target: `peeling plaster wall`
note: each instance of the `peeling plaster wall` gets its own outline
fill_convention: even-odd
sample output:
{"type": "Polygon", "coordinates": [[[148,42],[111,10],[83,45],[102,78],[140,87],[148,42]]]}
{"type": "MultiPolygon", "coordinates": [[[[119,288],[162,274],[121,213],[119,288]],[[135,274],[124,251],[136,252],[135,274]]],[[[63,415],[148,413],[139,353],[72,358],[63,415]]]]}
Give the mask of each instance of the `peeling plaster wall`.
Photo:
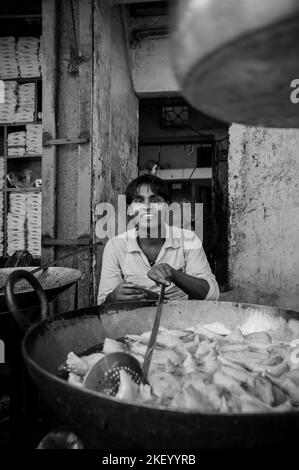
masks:
{"type": "Polygon", "coordinates": [[[274,129],[252,128],[233,124],[230,129],[229,172],[230,239],[229,269],[231,287],[239,287],[239,298],[233,300],[262,302],[266,300],[268,304],[299,309],[299,252],[298,248],[299,218],[299,131],[291,129],[286,130],[274,129]]]}
{"type": "MultiPolygon", "coordinates": [[[[58,76],[59,80],[58,91],[59,91],[58,100],[59,106],[57,120],[57,135],[60,137],[67,137],[74,139],[78,137],[79,119],[79,79],[78,74],[70,74],[68,70],[70,59],[70,45],[69,30],[72,26],[69,11],[66,7],[65,2],[61,2],[59,13],[61,18],[60,26],[59,49],[59,72],[58,76]]],[[[78,169],[76,164],[76,160],[78,149],[78,145],[67,145],[58,148],[59,156],[57,160],[57,232],[58,238],[73,238],[73,234],[77,232],[77,222],[76,218],[77,210],[77,185],[78,169]]],[[[78,32],[78,6],[75,1],[74,5],[75,11],[76,29],[78,32]]]]}
{"type": "Polygon", "coordinates": [[[138,100],[134,94],[133,85],[130,75],[130,64],[128,63],[124,39],[124,32],[121,20],[119,8],[114,8],[112,19],[112,71],[111,94],[111,129],[113,137],[111,141],[111,162],[112,166],[111,177],[111,185],[114,191],[113,200],[116,201],[118,193],[123,193],[128,183],[137,176],[138,170],[137,166],[138,146],[138,100]]]}
{"type": "Polygon", "coordinates": [[[169,38],[162,38],[158,39],[143,39],[136,47],[131,49],[133,61],[133,74],[135,90],[139,94],[144,94],[149,93],[153,94],[169,92],[179,92],[179,87],[175,78],[172,65],[170,42],[169,38]]]}
{"type": "MultiPolygon", "coordinates": [[[[57,27],[58,58],[57,63],[57,87],[55,101],[57,105],[56,122],[57,129],[56,138],[62,138],[77,139],[81,132],[90,134],[91,110],[91,96],[90,92],[92,79],[92,0],[77,0],[72,3],[73,11],[69,2],[59,2],[58,7],[59,21],[57,27]],[[80,51],[84,59],[79,65],[72,62],[74,34],[76,34],[80,51]]],[[[55,219],[56,231],[55,238],[63,241],[55,249],[54,259],[68,254],[75,253],[75,246],[69,245],[65,240],[72,239],[75,243],[78,238],[82,237],[86,238],[90,236],[91,203],[90,196],[91,178],[90,171],[92,155],[89,142],[84,147],[76,144],[63,145],[57,146],[57,174],[50,172],[56,192],[56,205],[55,216],[51,213],[44,213],[43,218],[55,219]]],[[[91,270],[89,252],[67,258],[59,265],[79,269],[82,273],[82,277],[78,286],[78,307],[88,305],[89,301],[90,279],[91,270]]],[[[73,309],[75,304],[75,286],[59,296],[57,307],[60,312],[73,309]]],[[[44,122],[45,130],[48,124],[44,122]]]]}
{"type": "MultiPolygon", "coordinates": [[[[111,7],[108,0],[98,0],[95,4],[95,22],[94,91],[93,141],[94,163],[93,219],[95,236],[95,224],[97,219],[95,215],[96,205],[102,202],[117,202],[117,195],[123,193],[127,185],[137,174],[138,140],[138,100],[133,91],[128,60],[125,43],[125,38],[121,16],[121,11],[119,7],[111,7]]],[[[99,247],[96,254],[94,270],[95,276],[95,285],[98,286],[103,248],[99,247]]]]}
{"type": "Polygon", "coordinates": [[[138,100],[134,93],[130,77],[130,66],[127,61],[124,35],[119,7],[111,8],[108,0],[97,1],[95,13],[95,70],[94,75],[95,79],[94,88],[94,152],[96,157],[94,169],[95,173],[95,189],[94,206],[100,202],[115,202],[118,192],[123,192],[128,182],[137,175],[138,131],[138,100]]]}

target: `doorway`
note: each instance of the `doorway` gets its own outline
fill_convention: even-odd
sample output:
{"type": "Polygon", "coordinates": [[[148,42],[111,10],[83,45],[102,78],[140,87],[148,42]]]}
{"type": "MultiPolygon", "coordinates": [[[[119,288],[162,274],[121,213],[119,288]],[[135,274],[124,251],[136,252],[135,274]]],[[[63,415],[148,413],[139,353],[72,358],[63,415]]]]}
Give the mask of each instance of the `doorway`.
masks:
{"type": "Polygon", "coordinates": [[[194,229],[194,208],[196,203],[203,203],[203,231],[202,242],[212,270],[216,276],[221,291],[225,291],[227,287],[228,255],[228,234],[227,187],[228,125],[205,115],[191,107],[183,98],[177,96],[173,97],[146,98],[139,101],[139,147],[138,170],[139,174],[152,173],[168,182],[172,202],[190,202],[192,206],[191,228],[194,229]]]}

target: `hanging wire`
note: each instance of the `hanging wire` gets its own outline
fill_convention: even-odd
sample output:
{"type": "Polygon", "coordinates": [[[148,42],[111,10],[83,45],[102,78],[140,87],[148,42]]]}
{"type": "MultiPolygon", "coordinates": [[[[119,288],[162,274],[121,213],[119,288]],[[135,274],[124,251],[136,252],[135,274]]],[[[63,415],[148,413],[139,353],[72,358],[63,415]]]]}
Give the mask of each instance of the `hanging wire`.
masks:
{"type": "MultiPolygon", "coordinates": [[[[202,137],[207,138],[207,135],[195,128],[187,124],[184,127],[189,129],[196,133],[202,137]]],[[[153,117],[157,118],[157,115],[148,111],[144,109],[143,110],[144,113],[153,117]]],[[[227,136],[221,139],[216,139],[215,142],[221,142],[228,139],[229,137],[227,136]]],[[[167,119],[167,117],[166,117],[162,119],[170,123],[172,123],[172,121],[167,119]]],[[[213,126],[210,128],[206,129],[208,130],[214,130],[213,126]]]]}

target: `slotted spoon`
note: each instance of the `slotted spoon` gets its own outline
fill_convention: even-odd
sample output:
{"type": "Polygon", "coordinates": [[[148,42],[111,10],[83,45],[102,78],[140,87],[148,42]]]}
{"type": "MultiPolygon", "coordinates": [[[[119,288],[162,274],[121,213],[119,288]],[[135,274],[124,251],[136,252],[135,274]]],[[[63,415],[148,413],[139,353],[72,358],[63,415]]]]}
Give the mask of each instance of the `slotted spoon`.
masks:
{"type": "Polygon", "coordinates": [[[113,396],[117,394],[120,382],[120,376],[119,371],[124,370],[131,376],[133,381],[137,384],[144,383],[148,383],[147,377],[155,345],[160,323],[165,290],[165,285],[162,285],[160,292],[156,314],[151,334],[145,356],[142,369],[140,364],[136,358],[129,354],[124,352],[117,352],[108,354],[94,365],[87,374],[84,380],[84,384],[85,388],[95,391],[104,393],[113,396]]]}

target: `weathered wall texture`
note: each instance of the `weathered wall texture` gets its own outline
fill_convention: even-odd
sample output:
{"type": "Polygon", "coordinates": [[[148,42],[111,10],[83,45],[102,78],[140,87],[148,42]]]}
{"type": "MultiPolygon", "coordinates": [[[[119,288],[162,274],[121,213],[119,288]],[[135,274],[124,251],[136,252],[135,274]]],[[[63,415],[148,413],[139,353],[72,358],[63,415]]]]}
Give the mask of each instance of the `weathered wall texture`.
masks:
{"type": "Polygon", "coordinates": [[[134,48],[132,48],[133,66],[133,73],[135,89],[138,94],[155,94],[169,92],[179,92],[179,88],[175,78],[172,66],[171,57],[170,42],[168,38],[154,39],[148,38],[143,40],[134,48]]]}
{"type": "MultiPolygon", "coordinates": [[[[54,120],[56,128],[56,137],[60,139],[67,138],[72,140],[77,139],[83,133],[89,137],[91,133],[91,90],[93,63],[92,47],[93,33],[92,0],[77,0],[71,3],[65,0],[57,3],[58,9],[56,19],[52,2],[44,0],[43,5],[43,31],[49,33],[44,35],[44,50],[46,55],[51,48],[49,30],[47,19],[51,18],[57,28],[55,32],[55,44],[57,40],[57,79],[54,86],[53,101],[56,105],[54,120]]],[[[55,187],[55,207],[48,206],[43,212],[43,235],[48,235],[47,230],[51,226],[54,249],[51,245],[51,257],[57,259],[67,254],[74,254],[79,239],[83,238],[88,240],[91,233],[91,169],[92,153],[91,144],[80,145],[74,144],[57,146],[56,155],[57,164],[52,166],[47,158],[43,165],[43,178],[47,183],[43,189],[43,200],[51,199],[50,187],[55,187]]],[[[89,289],[92,284],[91,269],[91,259],[88,251],[82,254],[73,256],[61,262],[60,266],[78,268],[82,273],[78,291],[78,303],[79,307],[87,305],[90,297],[89,289]]],[[[74,287],[59,297],[58,311],[71,310],[74,306],[74,287]]],[[[47,132],[51,126],[48,110],[44,109],[44,128],[47,132]]],[[[46,77],[53,74],[53,65],[48,57],[45,73],[46,77]]],[[[49,248],[44,247],[42,262],[49,258],[49,248]]],[[[48,88],[44,92],[43,100],[45,105],[45,96],[50,88],[48,83],[48,88]]],[[[54,57],[52,61],[56,64],[54,57]]]]}
{"type": "MultiPolygon", "coordinates": [[[[100,202],[115,202],[119,193],[123,192],[128,182],[137,175],[138,131],[138,100],[134,94],[125,44],[124,24],[127,18],[122,18],[120,7],[111,7],[109,0],[77,0],[72,3],[65,0],[59,2],[58,19],[58,57],[57,114],[55,120],[57,124],[57,138],[66,138],[76,139],[83,133],[90,136],[90,141],[83,145],[65,145],[57,147],[57,174],[50,174],[56,185],[55,236],[61,245],[55,249],[55,258],[75,251],[78,238],[96,241],[95,230],[95,207],[100,202]],[[67,246],[71,239],[72,246],[67,246]]],[[[99,258],[97,252],[94,258],[87,249],[83,254],[68,259],[63,265],[80,269],[84,275],[79,284],[78,307],[84,307],[94,302],[97,293],[99,265],[94,260],[99,258]]],[[[74,309],[74,287],[59,298],[59,311],[74,309]]]]}
{"type": "Polygon", "coordinates": [[[137,175],[138,129],[138,100],[134,93],[130,76],[130,64],[128,64],[120,8],[116,7],[111,8],[108,1],[97,1],[95,15],[95,58],[94,81],[94,119],[95,191],[94,206],[100,202],[114,202],[118,193],[123,191],[129,181],[137,175]]]}
{"type": "Polygon", "coordinates": [[[268,304],[299,309],[299,252],[298,248],[299,218],[299,131],[291,129],[286,130],[253,128],[233,124],[230,129],[229,172],[230,236],[230,253],[229,260],[230,282],[232,287],[240,286],[239,293],[240,298],[234,300],[253,301],[261,303],[265,300],[268,304]]]}
{"type": "MultiPolygon", "coordinates": [[[[126,19],[122,19],[120,6],[111,8],[108,0],[98,0],[95,5],[94,26],[95,30],[94,59],[94,97],[93,120],[94,185],[93,210],[93,221],[95,225],[97,219],[95,212],[96,205],[101,202],[116,202],[119,193],[123,193],[129,181],[137,176],[138,134],[138,100],[134,93],[130,73],[130,65],[128,61],[123,23],[126,19]]],[[[95,286],[98,286],[101,263],[102,248],[98,248],[96,256],[95,268],[95,286]]]]}
{"type": "Polygon", "coordinates": [[[129,181],[136,177],[138,172],[137,164],[138,148],[138,100],[134,94],[133,83],[131,77],[130,65],[128,62],[125,44],[125,34],[124,27],[121,20],[120,8],[115,7],[113,10],[112,23],[112,60],[111,105],[111,128],[113,137],[111,141],[111,163],[112,167],[111,178],[111,184],[114,190],[113,200],[116,200],[117,194],[123,193],[129,181]]]}
{"type": "MultiPolygon", "coordinates": [[[[59,103],[57,121],[57,130],[59,138],[68,137],[73,139],[78,137],[79,121],[79,74],[70,74],[68,71],[70,60],[70,41],[69,30],[73,28],[70,13],[70,9],[66,7],[66,2],[62,2],[60,6],[59,12],[61,20],[60,25],[59,50],[58,99],[59,103]]],[[[77,220],[74,216],[77,212],[77,189],[76,185],[78,174],[78,170],[76,162],[78,149],[78,145],[66,145],[58,148],[59,156],[57,170],[57,229],[59,238],[75,238],[74,236],[77,232],[77,220]],[[68,223],[64,223],[67,219],[68,223]]],[[[77,3],[74,3],[76,24],[75,25],[76,31],[79,31],[78,22],[78,16],[77,3]]]]}

